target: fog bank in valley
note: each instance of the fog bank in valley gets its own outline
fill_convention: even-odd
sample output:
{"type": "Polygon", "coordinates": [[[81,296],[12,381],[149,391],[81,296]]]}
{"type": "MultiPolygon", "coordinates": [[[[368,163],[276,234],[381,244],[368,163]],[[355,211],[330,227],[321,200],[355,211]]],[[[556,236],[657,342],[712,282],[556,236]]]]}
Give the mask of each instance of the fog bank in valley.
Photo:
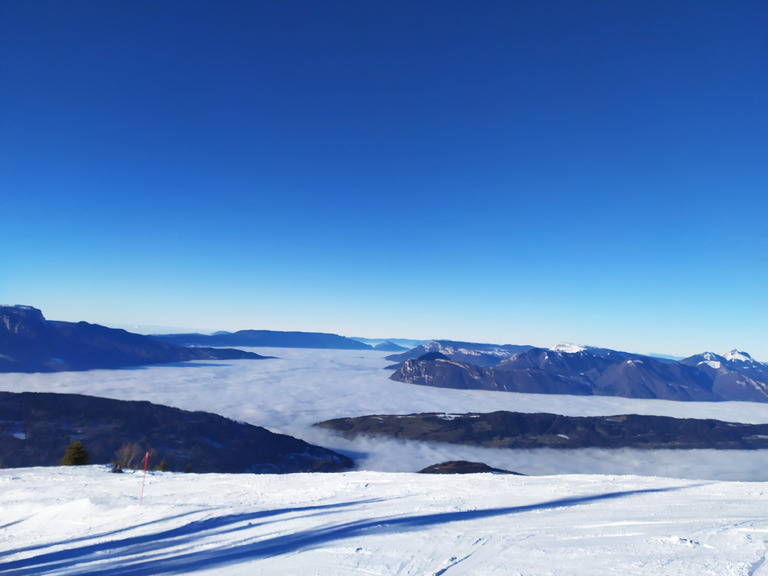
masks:
{"type": "Polygon", "coordinates": [[[768,404],[735,402],[715,403],[687,403],[607,397],[583,397],[454,390],[420,386],[390,381],[385,352],[361,351],[252,348],[254,352],[278,358],[260,361],[198,362],[140,368],[47,374],[5,374],[0,382],[0,389],[13,392],[30,391],[78,393],[128,400],[146,400],[190,410],[204,410],[295,436],[353,456],[361,470],[411,472],[441,461],[459,459],[483,461],[492,466],[534,475],[570,473],[635,474],[723,480],[764,480],[768,466],[768,451],[658,450],[499,450],[374,438],[347,439],[312,426],[317,422],[338,417],[371,414],[405,414],[421,412],[465,413],[497,411],[546,412],[577,416],[588,416],[630,413],[696,418],[714,418],[731,422],[768,423],[768,404]]]}

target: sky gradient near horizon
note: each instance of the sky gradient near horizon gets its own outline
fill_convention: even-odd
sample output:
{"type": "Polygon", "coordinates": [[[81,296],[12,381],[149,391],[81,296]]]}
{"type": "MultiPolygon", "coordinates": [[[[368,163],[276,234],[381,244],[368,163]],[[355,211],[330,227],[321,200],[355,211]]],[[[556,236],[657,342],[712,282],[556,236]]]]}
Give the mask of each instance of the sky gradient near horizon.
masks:
{"type": "Polygon", "coordinates": [[[0,3],[0,268],[0,302],[40,307],[47,318],[109,325],[204,330],[270,329],[320,331],[367,337],[436,338],[549,346],[565,341],[644,353],[689,354],[738,348],[768,362],[768,34],[768,3],[760,1],[537,2],[88,1],[0,3]]]}

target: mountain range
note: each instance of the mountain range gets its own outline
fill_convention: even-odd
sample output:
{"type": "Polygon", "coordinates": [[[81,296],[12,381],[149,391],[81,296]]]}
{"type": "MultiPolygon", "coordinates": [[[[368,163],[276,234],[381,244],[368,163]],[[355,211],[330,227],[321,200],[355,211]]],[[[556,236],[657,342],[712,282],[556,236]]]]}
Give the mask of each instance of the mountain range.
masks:
{"type": "MultiPolygon", "coordinates": [[[[560,344],[550,349],[521,345],[507,345],[435,340],[385,358],[394,362],[392,380],[439,387],[550,394],[593,395],[692,401],[745,401],[768,402],[768,365],[756,361],[747,353],[734,350],[722,355],[707,352],[677,361],[601,348],[560,344]]],[[[260,355],[226,346],[317,348],[373,350],[369,344],[334,334],[310,332],[281,332],[265,330],[247,330],[210,334],[178,334],[146,336],[84,322],[47,321],[39,309],[29,306],[0,306],[0,372],[45,372],[126,367],[197,360],[264,359],[260,355]]],[[[380,342],[376,349],[398,348],[390,342],[380,342]]]]}
{"type": "Polygon", "coordinates": [[[220,332],[208,335],[196,333],[184,334],[158,334],[151,337],[164,342],[182,346],[217,346],[266,347],[336,349],[361,350],[371,350],[372,346],[356,340],[335,334],[311,332],[256,330],[242,330],[235,332],[220,332]]]}
{"type": "Polygon", "coordinates": [[[417,346],[400,354],[394,354],[386,357],[387,361],[402,362],[408,359],[414,359],[430,353],[439,353],[459,361],[475,365],[491,367],[496,365],[501,360],[509,357],[518,352],[528,350],[532,346],[522,345],[502,345],[464,342],[447,340],[433,340],[417,346]]]}
{"type": "MultiPolygon", "coordinates": [[[[613,396],[689,401],[723,401],[727,400],[768,402],[768,365],[755,361],[746,353],[735,350],[723,355],[706,352],[678,361],[674,361],[602,348],[561,345],[549,349],[529,347],[500,358],[503,347],[495,349],[497,361],[492,365],[493,358],[486,343],[477,346],[463,342],[461,347],[441,345],[432,351],[415,358],[408,358],[394,366],[393,380],[416,384],[450,388],[475,389],[532,393],[613,396]]],[[[386,357],[391,360],[400,360],[401,354],[386,357]]]]}
{"type": "Polygon", "coordinates": [[[261,359],[266,357],[253,353],[234,349],[190,348],[168,343],[146,336],[84,322],[77,323],[46,320],[39,309],[29,306],[0,306],[0,372],[48,372],[114,368],[198,360],[261,359]]]}

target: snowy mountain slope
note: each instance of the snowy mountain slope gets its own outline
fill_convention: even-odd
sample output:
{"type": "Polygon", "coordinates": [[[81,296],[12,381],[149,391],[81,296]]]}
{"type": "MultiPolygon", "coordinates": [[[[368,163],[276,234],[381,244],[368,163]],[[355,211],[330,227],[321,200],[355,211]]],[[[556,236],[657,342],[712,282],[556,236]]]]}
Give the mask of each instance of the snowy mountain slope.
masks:
{"type": "Polygon", "coordinates": [[[768,483],[703,482],[653,477],[576,475],[534,478],[502,475],[436,476],[366,472],[312,475],[209,475],[149,473],[140,505],[141,473],[114,475],[98,467],[0,470],[0,509],[4,510],[0,539],[0,571],[4,574],[91,575],[198,574],[230,576],[262,574],[312,574],[317,575],[378,574],[463,576],[525,574],[568,576],[619,574],[697,576],[765,576],[768,529],[768,483]]]}
{"type": "Polygon", "coordinates": [[[396,367],[392,380],[422,385],[452,388],[494,390],[513,392],[654,398],[681,401],[745,401],[768,402],[768,366],[754,361],[747,354],[733,351],[726,357],[706,354],[679,362],[671,362],[646,356],[599,348],[570,345],[559,345],[549,349],[532,347],[515,353],[492,364],[446,349],[407,359],[396,367]]]}
{"type": "Polygon", "coordinates": [[[396,362],[402,362],[408,359],[413,359],[431,353],[438,353],[446,356],[453,360],[470,363],[474,365],[488,367],[496,365],[502,360],[518,352],[526,350],[531,346],[519,345],[503,345],[452,341],[448,340],[434,340],[427,343],[420,345],[400,354],[395,354],[387,357],[387,359],[396,362]]]}
{"type": "Polygon", "coordinates": [[[392,440],[347,439],[312,426],[318,421],[376,413],[386,414],[491,412],[501,410],[535,413],[545,412],[577,416],[605,416],[630,413],[695,418],[712,418],[731,422],[768,423],[768,404],[743,402],[700,403],[611,397],[567,396],[444,389],[393,382],[384,368],[388,363],[383,352],[293,349],[261,349],[262,353],[280,357],[266,362],[239,361],[190,363],[174,366],[164,365],[137,369],[39,374],[0,374],[0,389],[13,392],[32,391],[77,393],[129,400],[144,400],[188,410],[203,410],[287,434],[353,457],[358,467],[367,470],[411,472],[448,460],[481,461],[498,468],[533,474],[575,473],[640,474],[728,480],[762,480],[768,478],[768,451],[735,451],[613,450],[588,449],[571,452],[556,450],[499,450],[392,440]]]}
{"type": "Polygon", "coordinates": [[[711,379],[713,392],[722,396],[740,397],[750,400],[754,399],[759,401],[768,394],[768,365],[754,360],[749,354],[734,349],[723,355],[707,352],[689,357],[680,361],[681,364],[695,367],[707,375],[711,379]]]}

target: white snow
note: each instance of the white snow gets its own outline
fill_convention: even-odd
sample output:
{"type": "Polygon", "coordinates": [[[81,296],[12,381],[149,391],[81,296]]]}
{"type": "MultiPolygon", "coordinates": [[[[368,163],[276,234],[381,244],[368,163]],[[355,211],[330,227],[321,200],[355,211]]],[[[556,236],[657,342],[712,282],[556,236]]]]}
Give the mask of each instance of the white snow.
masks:
{"type": "Polygon", "coordinates": [[[525,477],[495,475],[443,476],[372,472],[282,476],[149,473],[140,506],[141,473],[112,474],[102,467],[0,470],[0,509],[4,510],[0,535],[0,570],[3,574],[90,575],[196,574],[209,576],[390,574],[409,575],[542,575],[579,576],[606,574],[701,576],[765,575],[768,531],[768,483],[705,482],[654,477],[580,475],[525,477]]]}
{"type": "Polygon", "coordinates": [[[311,426],[314,422],[340,416],[434,412],[446,415],[499,410],[542,411],[573,415],[652,414],[721,419],[737,422],[768,422],[768,404],[731,402],[697,403],[453,390],[411,385],[389,381],[385,353],[370,351],[254,349],[280,358],[275,360],[202,362],[122,370],[36,374],[3,374],[0,390],[83,393],[122,399],[143,399],[187,409],[212,411],[353,454],[364,470],[342,474],[244,475],[149,473],[140,506],[141,473],[110,474],[104,466],[0,470],[0,574],[95,575],[191,574],[208,575],[308,574],[315,575],[565,575],[619,574],[701,576],[768,576],[768,482],[768,451],[498,450],[366,438],[350,441],[311,426]],[[450,459],[473,460],[531,475],[526,477],[485,474],[464,476],[418,475],[410,471],[450,459]]]}
{"type": "Polygon", "coordinates": [[[739,351],[734,349],[727,353],[723,355],[726,360],[733,361],[739,361],[749,363],[753,363],[754,361],[748,353],[739,351]]]}
{"type": "Polygon", "coordinates": [[[705,364],[715,369],[720,369],[722,365],[720,361],[708,360],[707,361],[699,362],[698,365],[705,364]]]}
{"type": "Polygon", "coordinates": [[[576,353],[586,351],[587,347],[580,345],[569,343],[559,343],[554,346],[550,348],[550,350],[559,352],[568,353],[576,353]]]}

